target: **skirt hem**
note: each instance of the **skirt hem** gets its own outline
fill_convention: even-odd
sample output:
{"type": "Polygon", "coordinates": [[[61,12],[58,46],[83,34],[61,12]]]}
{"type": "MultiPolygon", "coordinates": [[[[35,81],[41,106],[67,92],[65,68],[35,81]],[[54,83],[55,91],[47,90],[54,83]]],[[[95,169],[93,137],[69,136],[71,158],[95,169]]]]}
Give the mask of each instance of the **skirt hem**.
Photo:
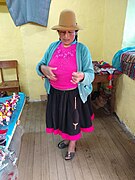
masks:
{"type": "Polygon", "coordinates": [[[49,133],[53,133],[55,135],[59,135],[63,138],[62,139],[74,141],[72,140],[78,140],[82,137],[82,133],[81,132],[85,132],[89,133],[90,132],[94,131],[94,126],[92,126],[88,128],[81,128],[81,131],[80,133],[79,133],[75,135],[71,135],[64,133],[60,130],[59,129],[55,130],[52,128],[46,128],[46,133],[51,134],[49,133]]]}

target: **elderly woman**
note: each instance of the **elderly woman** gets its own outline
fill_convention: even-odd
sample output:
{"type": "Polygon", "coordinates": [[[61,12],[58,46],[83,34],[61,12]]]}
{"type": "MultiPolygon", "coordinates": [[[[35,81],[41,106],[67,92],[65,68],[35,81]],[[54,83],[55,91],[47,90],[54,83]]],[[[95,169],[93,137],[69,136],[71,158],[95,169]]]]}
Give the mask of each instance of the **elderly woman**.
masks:
{"type": "Polygon", "coordinates": [[[38,64],[36,68],[38,75],[39,75],[45,78],[45,86],[48,97],[46,113],[46,132],[49,133],[59,134],[63,140],[58,144],[58,148],[62,149],[68,147],[67,152],[65,156],[65,160],[70,160],[74,157],[76,149],[76,141],[80,139],[82,135],[82,132],[91,132],[95,129],[92,124],[92,120],[94,117],[91,106],[91,102],[90,95],[92,91],[92,83],[94,79],[94,73],[91,56],[89,50],[86,46],[81,43],[77,41],[77,36],[78,32],[81,28],[77,25],[75,14],[72,10],[65,10],[61,12],[59,19],[59,24],[51,28],[58,31],[59,40],[51,44],[38,64]]]}

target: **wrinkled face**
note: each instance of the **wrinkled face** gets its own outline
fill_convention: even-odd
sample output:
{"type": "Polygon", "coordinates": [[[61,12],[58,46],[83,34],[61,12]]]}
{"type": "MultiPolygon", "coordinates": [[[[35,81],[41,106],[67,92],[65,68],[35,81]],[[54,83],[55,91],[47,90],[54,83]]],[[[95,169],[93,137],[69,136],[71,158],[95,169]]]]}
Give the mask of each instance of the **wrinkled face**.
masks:
{"type": "Polygon", "coordinates": [[[73,31],[63,31],[59,30],[58,32],[60,40],[61,40],[64,45],[65,46],[69,46],[74,40],[77,32],[73,31]]]}

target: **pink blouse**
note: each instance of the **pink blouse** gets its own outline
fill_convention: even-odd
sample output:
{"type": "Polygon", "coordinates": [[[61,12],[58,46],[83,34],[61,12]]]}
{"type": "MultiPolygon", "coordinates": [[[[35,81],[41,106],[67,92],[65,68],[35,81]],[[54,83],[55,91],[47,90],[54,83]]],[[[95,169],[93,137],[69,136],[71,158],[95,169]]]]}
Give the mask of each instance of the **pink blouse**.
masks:
{"type": "Polygon", "coordinates": [[[58,67],[56,68],[58,69],[53,71],[56,76],[57,80],[56,81],[52,80],[50,80],[50,82],[51,86],[55,88],[60,90],[64,90],[73,89],[77,87],[77,84],[73,84],[71,81],[72,77],[72,73],[77,71],[76,54],[76,44],[72,44],[72,45],[68,47],[64,47],[62,43],[57,47],[57,48],[54,53],[49,63],[49,66],[52,67],[58,67]]]}

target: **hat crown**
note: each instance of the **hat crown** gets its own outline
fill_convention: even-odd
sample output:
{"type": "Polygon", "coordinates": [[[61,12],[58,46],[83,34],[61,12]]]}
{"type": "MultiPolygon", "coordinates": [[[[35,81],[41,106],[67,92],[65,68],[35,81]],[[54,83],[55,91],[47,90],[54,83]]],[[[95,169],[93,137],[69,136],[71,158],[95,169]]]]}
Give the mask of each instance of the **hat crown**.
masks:
{"type": "Polygon", "coordinates": [[[75,13],[73,11],[67,10],[65,10],[61,12],[59,20],[59,25],[65,27],[73,27],[74,26],[75,27],[77,23],[76,24],[76,20],[75,13]]]}
{"type": "Polygon", "coordinates": [[[59,24],[52,27],[52,30],[80,30],[81,28],[76,22],[76,18],[75,13],[71,10],[66,10],[68,9],[64,10],[60,13],[59,22],[59,24]]]}

